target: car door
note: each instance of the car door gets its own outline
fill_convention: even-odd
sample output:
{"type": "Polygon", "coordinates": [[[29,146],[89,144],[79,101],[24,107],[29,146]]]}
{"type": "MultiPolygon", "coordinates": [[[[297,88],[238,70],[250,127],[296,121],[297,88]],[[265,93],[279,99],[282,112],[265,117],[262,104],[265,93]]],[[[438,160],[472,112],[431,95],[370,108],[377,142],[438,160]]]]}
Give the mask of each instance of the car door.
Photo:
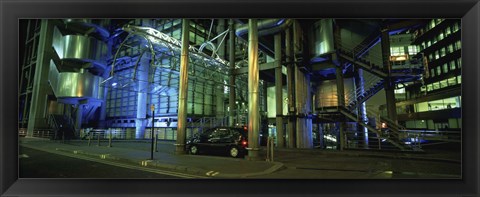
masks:
{"type": "Polygon", "coordinates": [[[210,145],[209,138],[213,132],[215,130],[211,129],[209,129],[199,134],[199,136],[195,142],[195,144],[199,150],[203,152],[203,151],[208,152],[210,148],[210,145]]]}
{"type": "Polygon", "coordinates": [[[209,142],[210,150],[213,152],[217,153],[224,152],[226,148],[225,149],[225,145],[227,142],[226,137],[228,136],[229,130],[225,128],[218,128],[213,131],[208,140],[209,142]]]}

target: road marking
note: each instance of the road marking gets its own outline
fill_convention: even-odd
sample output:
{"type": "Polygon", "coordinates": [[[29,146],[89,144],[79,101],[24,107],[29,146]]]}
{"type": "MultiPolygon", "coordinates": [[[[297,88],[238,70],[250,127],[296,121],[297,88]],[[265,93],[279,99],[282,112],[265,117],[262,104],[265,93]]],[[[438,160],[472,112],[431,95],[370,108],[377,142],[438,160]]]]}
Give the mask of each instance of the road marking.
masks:
{"type": "Polygon", "coordinates": [[[220,172],[210,171],[205,174],[208,176],[212,176],[212,177],[217,175],[221,173],[220,172]]]}
{"type": "Polygon", "coordinates": [[[78,159],[86,160],[114,166],[143,171],[159,174],[173,176],[183,178],[210,178],[208,177],[181,173],[151,168],[143,167],[139,167],[138,165],[134,165],[118,163],[106,160],[83,156],[78,154],[76,155],[60,152],[56,152],[48,150],[40,149],[39,149],[35,147],[28,146],[24,146],[26,147],[50,153],[55,154],[61,155],[78,159]]]}
{"type": "Polygon", "coordinates": [[[148,163],[153,161],[151,160],[143,160],[141,163],[142,166],[148,166],[148,163]]]}
{"type": "Polygon", "coordinates": [[[19,158],[29,158],[29,156],[25,154],[21,154],[23,155],[19,155],[19,158]]]}

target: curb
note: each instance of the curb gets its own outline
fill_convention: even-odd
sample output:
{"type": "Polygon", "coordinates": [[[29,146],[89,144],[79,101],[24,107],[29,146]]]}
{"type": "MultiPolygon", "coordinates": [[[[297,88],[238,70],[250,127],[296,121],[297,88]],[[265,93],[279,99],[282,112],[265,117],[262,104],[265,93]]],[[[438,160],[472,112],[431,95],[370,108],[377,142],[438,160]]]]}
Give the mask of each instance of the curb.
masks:
{"type": "Polygon", "coordinates": [[[228,178],[245,178],[253,176],[258,176],[263,175],[270,174],[281,169],[282,169],[286,168],[284,164],[280,162],[271,162],[274,163],[274,166],[270,167],[269,169],[265,170],[262,172],[249,173],[241,174],[219,174],[215,177],[228,178]]]}
{"type": "Polygon", "coordinates": [[[240,174],[223,173],[213,174],[208,173],[213,171],[211,171],[194,167],[188,166],[184,166],[162,163],[157,160],[152,161],[148,160],[140,161],[112,156],[108,154],[98,154],[90,153],[82,151],[75,151],[58,148],[55,150],[68,153],[79,154],[91,157],[99,157],[102,159],[107,159],[112,160],[134,164],[138,164],[145,167],[151,167],[164,168],[179,171],[191,173],[199,175],[206,175],[211,177],[226,178],[244,178],[253,176],[257,176],[269,174],[281,169],[284,168],[284,164],[279,162],[271,162],[275,164],[268,169],[261,172],[248,173],[240,174]]]}
{"type": "Polygon", "coordinates": [[[184,172],[192,174],[204,176],[212,178],[212,177],[219,178],[243,178],[247,177],[264,175],[269,174],[281,169],[285,168],[284,164],[279,162],[271,162],[275,164],[271,167],[263,171],[251,173],[236,174],[230,173],[222,173],[199,168],[190,166],[175,165],[171,164],[163,163],[157,160],[146,160],[130,159],[109,155],[111,154],[101,154],[89,152],[82,150],[76,150],[61,148],[54,148],[52,149],[35,147],[27,144],[22,144],[22,146],[38,150],[42,150],[47,152],[51,152],[52,150],[74,155],[79,155],[94,158],[120,162],[132,165],[138,165],[143,167],[154,168],[160,168],[174,170],[180,172],[184,172]]]}
{"type": "Polygon", "coordinates": [[[180,171],[201,175],[205,170],[193,167],[175,165],[162,163],[158,161],[154,160],[153,162],[150,160],[146,160],[140,161],[133,159],[128,159],[120,157],[114,156],[109,155],[111,154],[99,154],[95,153],[85,152],[81,150],[80,151],[63,149],[61,148],[56,148],[55,150],[67,153],[70,153],[82,155],[91,157],[111,160],[116,161],[127,163],[135,165],[139,165],[145,167],[150,167],[163,168],[180,171]]]}
{"type": "MultiPolygon", "coordinates": [[[[367,157],[380,158],[401,159],[406,159],[422,161],[434,161],[438,162],[457,163],[461,163],[461,160],[457,160],[440,158],[417,157],[415,156],[395,155],[375,154],[367,153],[363,154],[363,153],[342,152],[317,152],[310,150],[302,150],[301,152],[312,154],[327,155],[345,156],[354,157],[367,157]]],[[[283,150],[278,150],[276,151],[283,152],[295,152],[292,150],[285,149],[283,150]]]]}

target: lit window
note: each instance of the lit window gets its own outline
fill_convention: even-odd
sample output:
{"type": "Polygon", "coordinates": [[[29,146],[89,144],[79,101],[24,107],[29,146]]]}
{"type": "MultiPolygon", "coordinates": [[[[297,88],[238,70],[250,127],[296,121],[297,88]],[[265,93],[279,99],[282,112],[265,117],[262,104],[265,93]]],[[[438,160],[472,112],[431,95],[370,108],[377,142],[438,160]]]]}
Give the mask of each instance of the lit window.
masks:
{"type": "Polygon", "coordinates": [[[453,44],[450,44],[447,48],[447,53],[450,53],[454,51],[454,49],[453,44]]]}
{"type": "Polygon", "coordinates": [[[408,46],[408,54],[411,55],[416,55],[418,52],[418,48],[414,46],[408,46]]]}
{"type": "Polygon", "coordinates": [[[440,83],[439,82],[435,82],[434,84],[433,82],[433,90],[441,89],[440,88],[440,83]]]}
{"type": "Polygon", "coordinates": [[[440,33],[438,37],[438,40],[442,40],[444,38],[444,34],[442,33],[440,33]]]}
{"type": "Polygon", "coordinates": [[[435,75],[435,69],[432,68],[430,71],[431,78],[432,77],[436,76],[435,75]]]}
{"type": "Polygon", "coordinates": [[[461,59],[460,58],[456,60],[458,67],[459,68],[461,68],[462,64],[461,59]]]}
{"type": "Polygon", "coordinates": [[[455,70],[456,68],[455,67],[455,63],[453,61],[447,64],[450,64],[450,70],[455,70]]]}
{"type": "Polygon", "coordinates": [[[462,79],[461,81],[461,75],[460,75],[458,76],[457,77],[457,84],[461,84],[462,79]]]}
{"type": "Polygon", "coordinates": [[[443,71],[444,73],[448,73],[448,65],[446,62],[443,66],[443,71]]]}
{"type": "Polygon", "coordinates": [[[458,84],[456,82],[456,77],[453,77],[448,79],[448,84],[449,86],[458,84]]]}
{"type": "Polygon", "coordinates": [[[433,89],[433,88],[432,84],[428,84],[427,87],[427,92],[434,90],[433,89]]]}
{"type": "Polygon", "coordinates": [[[451,30],[450,27],[448,27],[445,29],[445,33],[446,35],[444,36],[447,36],[451,34],[451,30]]]}
{"type": "Polygon", "coordinates": [[[440,81],[440,88],[444,88],[448,86],[447,80],[444,80],[440,81]]]}
{"type": "Polygon", "coordinates": [[[437,76],[440,75],[441,75],[441,67],[439,67],[441,66],[437,67],[437,76]]]}
{"type": "Polygon", "coordinates": [[[405,55],[404,47],[391,47],[391,56],[396,56],[405,55]]]}
{"type": "Polygon", "coordinates": [[[442,57],[446,55],[446,49],[445,48],[441,48],[440,55],[442,57]]]}

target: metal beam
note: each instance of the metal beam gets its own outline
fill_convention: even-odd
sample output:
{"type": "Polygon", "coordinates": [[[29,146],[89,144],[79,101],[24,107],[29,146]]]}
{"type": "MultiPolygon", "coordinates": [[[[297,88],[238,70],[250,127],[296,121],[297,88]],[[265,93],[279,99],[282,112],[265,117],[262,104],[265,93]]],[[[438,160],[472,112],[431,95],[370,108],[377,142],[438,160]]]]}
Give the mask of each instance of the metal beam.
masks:
{"type": "MultiPolygon", "coordinates": [[[[260,64],[259,67],[259,71],[269,70],[271,69],[275,69],[277,66],[275,62],[270,62],[268,63],[260,64]]],[[[236,75],[247,74],[249,68],[247,67],[244,67],[240,68],[233,70],[233,74],[236,75]]]]}

